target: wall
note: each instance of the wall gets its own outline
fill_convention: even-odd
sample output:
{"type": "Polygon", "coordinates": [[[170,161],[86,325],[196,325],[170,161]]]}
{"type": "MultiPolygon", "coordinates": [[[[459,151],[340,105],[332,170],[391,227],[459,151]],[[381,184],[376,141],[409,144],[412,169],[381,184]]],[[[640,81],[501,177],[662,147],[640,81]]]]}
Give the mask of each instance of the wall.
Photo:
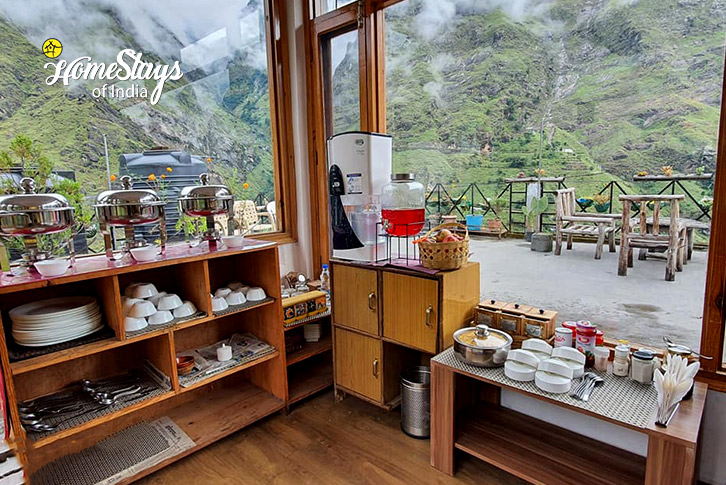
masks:
{"type": "MultiPolygon", "coordinates": [[[[301,3],[294,0],[288,0],[288,36],[290,40],[291,90],[296,186],[297,191],[298,243],[285,245],[281,249],[281,275],[291,270],[302,271],[311,276],[312,259],[308,178],[306,116],[306,93],[304,55],[304,35],[302,25],[303,13],[301,3]]],[[[643,434],[629,430],[526,397],[517,393],[505,392],[501,395],[503,404],[510,408],[552,423],[615,445],[632,452],[645,456],[647,449],[647,440],[643,434]]],[[[726,398],[726,394],[712,391],[708,395],[702,434],[700,469],[700,480],[711,485],[726,485],[726,398]]]]}

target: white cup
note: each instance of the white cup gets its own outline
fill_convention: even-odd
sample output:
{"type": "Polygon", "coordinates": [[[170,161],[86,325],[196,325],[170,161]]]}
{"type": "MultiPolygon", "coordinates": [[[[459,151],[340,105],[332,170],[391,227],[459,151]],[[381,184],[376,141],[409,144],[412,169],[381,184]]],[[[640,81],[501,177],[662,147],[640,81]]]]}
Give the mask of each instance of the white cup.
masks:
{"type": "Polygon", "coordinates": [[[220,362],[224,362],[230,360],[232,357],[232,347],[225,344],[223,344],[216,349],[217,359],[220,362]]]}

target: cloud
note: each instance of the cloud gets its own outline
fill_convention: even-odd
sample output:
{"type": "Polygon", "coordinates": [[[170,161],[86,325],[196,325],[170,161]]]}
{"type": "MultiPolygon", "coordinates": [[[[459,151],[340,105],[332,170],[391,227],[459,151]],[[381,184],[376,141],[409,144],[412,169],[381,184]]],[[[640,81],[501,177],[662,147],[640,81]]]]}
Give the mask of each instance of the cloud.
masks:
{"type": "Polygon", "coordinates": [[[500,9],[511,18],[516,21],[523,21],[527,16],[541,15],[547,11],[553,0],[421,0],[422,7],[415,20],[419,35],[428,40],[432,39],[444,32],[451,26],[457,15],[468,14],[485,13],[500,9]]]}

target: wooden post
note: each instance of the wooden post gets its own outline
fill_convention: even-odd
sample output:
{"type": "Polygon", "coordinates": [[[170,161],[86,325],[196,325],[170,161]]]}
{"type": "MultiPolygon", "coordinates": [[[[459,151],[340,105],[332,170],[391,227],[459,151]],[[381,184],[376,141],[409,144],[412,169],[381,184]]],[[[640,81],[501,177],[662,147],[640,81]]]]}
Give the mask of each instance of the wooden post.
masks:
{"type": "Polygon", "coordinates": [[[455,376],[451,368],[432,361],[431,366],[432,375],[431,380],[431,440],[431,452],[430,456],[431,466],[451,476],[454,474],[454,447],[455,431],[454,427],[455,405],[454,399],[455,393],[455,376]]]}
{"type": "Polygon", "coordinates": [[[601,259],[602,255],[605,236],[605,223],[597,223],[598,233],[597,244],[596,248],[595,259],[597,260],[601,259]]]}
{"type": "Polygon", "coordinates": [[[665,277],[665,281],[675,281],[676,261],[678,248],[679,238],[678,218],[679,218],[679,200],[671,200],[671,210],[669,232],[669,239],[667,253],[667,257],[665,277]]]}
{"type": "Polygon", "coordinates": [[[615,238],[616,224],[615,219],[612,219],[610,225],[611,225],[611,229],[608,236],[609,248],[609,252],[613,253],[616,251],[615,242],[615,238]]]}
{"type": "Polygon", "coordinates": [[[564,213],[564,206],[566,202],[563,200],[565,196],[564,194],[558,191],[555,199],[556,211],[556,216],[555,255],[561,255],[562,243],[562,234],[563,224],[562,217],[564,213]]]}
{"type": "Polygon", "coordinates": [[[630,201],[626,199],[623,203],[621,227],[621,237],[618,267],[618,275],[623,276],[627,275],[628,258],[629,248],[628,240],[630,228],[629,214],[630,210],[630,201]]]}
{"type": "MultiPolygon", "coordinates": [[[[647,201],[640,201],[640,212],[639,216],[640,224],[640,234],[645,235],[648,233],[647,228],[647,201]]],[[[638,260],[646,260],[646,256],[647,250],[644,248],[639,249],[638,260]]]]}

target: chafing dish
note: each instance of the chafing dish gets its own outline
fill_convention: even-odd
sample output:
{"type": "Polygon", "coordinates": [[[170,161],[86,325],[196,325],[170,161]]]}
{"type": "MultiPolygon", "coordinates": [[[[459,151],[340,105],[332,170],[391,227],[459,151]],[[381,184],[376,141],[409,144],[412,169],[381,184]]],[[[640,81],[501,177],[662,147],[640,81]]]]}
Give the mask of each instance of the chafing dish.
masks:
{"type": "Polygon", "coordinates": [[[505,362],[513,341],[512,337],[505,332],[495,329],[490,328],[484,324],[480,324],[475,327],[469,327],[460,329],[453,333],[455,357],[462,362],[475,366],[482,367],[496,367],[503,366],[505,362]]]}
{"type": "Polygon", "coordinates": [[[181,191],[179,199],[179,207],[181,212],[190,217],[202,217],[206,218],[208,228],[203,237],[203,240],[212,241],[218,241],[220,238],[220,234],[215,228],[214,216],[219,215],[226,215],[231,218],[234,202],[234,197],[227,186],[221,185],[209,185],[209,176],[206,172],[199,176],[201,185],[184,187],[181,191]]]}
{"type": "Polygon", "coordinates": [[[150,189],[134,189],[131,185],[131,177],[127,175],[120,178],[123,189],[105,191],[98,195],[94,208],[98,218],[100,231],[104,236],[106,254],[109,259],[114,259],[111,232],[113,227],[123,227],[125,231],[126,242],[122,250],[126,254],[131,248],[143,246],[147,243],[142,239],[137,240],[134,231],[135,226],[146,224],[158,223],[159,227],[162,253],[164,252],[166,242],[165,203],[155,191],[150,189]]]}
{"type": "MultiPolygon", "coordinates": [[[[38,250],[36,236],[42,234],[51,234],[60,232],[73,227],[74,223],[73,213],[74,209],[63,195],[51,193],[36,193],[34,179],[26,177],[20,180],[20,185],[23,190],[23,194],[11,194],[0,197],[0,233],[6,236],[23,238],[26,252],[23,256],[26,261],[30,263],[49,258],[48,254],[38,250]]],[[[73,256],[72,234],[68,242],[70,254],[73,256]]]]}

